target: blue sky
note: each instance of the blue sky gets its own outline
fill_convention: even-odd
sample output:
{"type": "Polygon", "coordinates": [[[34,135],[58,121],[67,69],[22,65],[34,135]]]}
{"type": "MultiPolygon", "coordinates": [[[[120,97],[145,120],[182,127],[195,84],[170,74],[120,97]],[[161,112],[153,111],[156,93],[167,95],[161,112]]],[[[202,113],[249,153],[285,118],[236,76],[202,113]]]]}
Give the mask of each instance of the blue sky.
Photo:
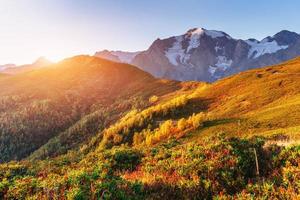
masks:
{"type": "Polygon", "coordinates": [[[78,54],[92,54],[96,51],[105,49],[135,51],[146,49],[157,38],[162,38],[182,34],[190,28],[199,27],[225,31],[233,37],[245,39],[252,37],[259,39],[272,35],[281,30],[286,29],[300,33],[300,1],[296,0],[220,0],[8,0],[0,0],[0,63],[14,62],[18,64],[32,62],[36,57],[43,56],[56,60],[78,54]]]}

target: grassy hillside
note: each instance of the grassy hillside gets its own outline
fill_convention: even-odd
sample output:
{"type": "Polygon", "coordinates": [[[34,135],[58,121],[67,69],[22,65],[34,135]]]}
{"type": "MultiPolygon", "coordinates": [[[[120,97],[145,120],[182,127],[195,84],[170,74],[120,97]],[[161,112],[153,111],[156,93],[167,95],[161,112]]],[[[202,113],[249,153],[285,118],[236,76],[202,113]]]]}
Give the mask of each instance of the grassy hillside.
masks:
{"type": "MultiPolygon", "coordinates": [[[[299,199],[300,155],[299,139],[300,135],[300,58],[278,65],[244,72],[211,84],[191,82],[186,83],[158,80],[132,66],[110,62],[90,57],[76,57],[44,70],[0,80],[6,83],[4,94],[9,98],[21,91],[25,98],[11,105],[9,101],[4,101],[5,113],[16,116],[16,120],[22,117],[14,105],[31,105],[32,101],[50,99],[55,102],[50,109],[44,111],[48,118],[42,118],[47,124],[54,119],[63,119],[63,128],[50,124],[50,127],[57,127],[57,131],[48,130],[50,139],[39,143],[27,158],[19,162],[11,162],[0,165],[0,197],[7,199],[21,199],[27,197],[33,199],[210,199],[299,199]],[[73,106],[79,109],[74,116],[63,110],[73,106]],[[66,102],[66,94],[71,94],[72,99],[66,102]],[[64,122],[66,116],[70,116],[70,122],[64,122]],[[56,110],[59,114],[48,111],[56,110]]],[[[29,127],[35,127],[42,122],[37,121],[29,127]]],[[[25,139],[19,136],[18,140],[27,143],[25,139]]],[[[36,116],[35,109],[30,116],[36,116]]],[[[28,113],[21,120],[28,119],[28,113]]]]}
{"type": "MultiPolygon", "coordinates": [[[[172,124],[177,123],[181,120],[187,120],[195,114],[200,113],[204,126],[191,136],[193,140],[207,136],[215,135],[221,132],[225,132],[228,136],[250,137],[254,135],[263,135],[265,131],[277,133],[277,130],[289,129],[300,126],[299,114],[300,104],[300,89],[299,87],[300,73],[299,59],[297,59],[277,66],[254,70],[242,73],[217,82],[213,84],[199,84],[195,87],[184,91],[177,92],[175,97],[170,95],[167,101],[163,101],[154,106],[149,107],[142,111],[125,117],[117,123],[103,132],[105,136],[101,144],[105,143],[109,146],[124,143],[133,144],[134,132],[138,131],[137,136],[141,132],[146,131],[149,136],[160,125],[167,120],[171,120],[172,124]]],[[[296,139],[299,135],[296,133],[292,135],[296,139]]],[[[143,139],[146,141],[147,137],[143,139]]]]}
{"type": "Polygon", "coordinates": [[[80,56],[68,59],[57,64],[38,70],[13,76],[4,77],[0,79],[0,162],[16,159],[20,159],[24,158],[37,149],[48,142],[52,138],[56,136],[60,138],[55,145],[62,148],[56,149],[56,152],[49,151],[43,151],[43,157],[61,152],[65,152],[70,148],[75,147],[82,142],[86,142],[91,136],[115,120],[122,113],[134,107],[141,108],[147,105],[148,99],[151,95],[161,95],[177,89],[180,87],[176,82],[156,80],[148,74],[143,72],[132,66],[114,63],[94,57],[80,56]],[[59,143],[62,142],[63,146],[59,143]]]}

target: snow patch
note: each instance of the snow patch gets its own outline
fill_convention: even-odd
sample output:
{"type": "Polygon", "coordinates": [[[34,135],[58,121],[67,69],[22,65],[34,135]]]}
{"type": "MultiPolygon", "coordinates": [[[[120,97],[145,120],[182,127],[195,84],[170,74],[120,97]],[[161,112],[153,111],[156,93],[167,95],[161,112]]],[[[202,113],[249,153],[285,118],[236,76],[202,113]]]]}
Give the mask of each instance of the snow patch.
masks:
{"type": "Polygon", "coordinates": [[[217,46],[216,45],[215,50],[216,53],[220,51],[221,49],[222,51],[224,47],[217,46]]]}
{"type": "Polygon", "coordinates": [[[233,61],[230,59],[228,59],[224,56],[218,56],[217,59],[217,63],[214,65],[216,65],[218,69],[220,69],[224,71],[228,69],[232,64],[233,61]]]}
{"type": "Polygon", "coordinates": [[[220,37],[227,37],[229,40],[231,37],[220,31],[210,30],[206,30],[202,28],[197,28],[187,34],[186,37],[190,39],[189,44],[189,46],[187,48],[187,52],[190,52],[191,49],[194,49],[200,46],[200,40],[201,36],[205,34],[210,37],[214,39],[220,37]]]}
{"type": "Polygon", "coordinates": [[[189,55],[185,54],[185,50],[182,47],[183,36],[179,36],[175,37],[175,43],[174,41],[173,46],[166,51],[165,54],[168,59],[170,63],[176,66],[179,64],[178,61],[178,60],[182,63],[187,62],[185,61],[189,59],[189,55]]]}
{"type": "Polygon", "coordinates": [[[196,30],[192,31],[189,40],[190,38],[188,49],[187,47],[187,52],[188,52],[192,49],[199,47],[200,43],[200,37],[203,35],[204,31],[204,30],[200,28],[198,29],[194,29],[196,30]]]}
{"type": "Polygon", "coordinates": [[[269,39],[265,39],[260,42],[255,40],[246,40],[246,43],[251,47],[248,54],[248,58],[257,58],[265,54],[268,54],[275,53],[280,50],[288,48],[290,46],[286,45],[280,46],[275,40],[271,41],[267,40],[269,39]]]}
{"type": "MultiPolygon", "coordinates": [[[[218,71],[225,71],[229,68],[230,68],[233,62],[231,59],[228,59],[224,56],[218,56],[217,59],[217,64],[216,62],[215,66],[209,66],[208,71],[211,75],[212,76],[214,76],[217,70],[218,71]]],[[[217,76],[216,78],[218,78],[217,76]]]]}
{"type": "Polygon", "coordinates": [[[191,35],[195,35],[200,36],[204,34],[204,32],[207,36],[211,36],[209,37],[216,39],[214,38],[223,37],[231,38],[231,37],[227,35],[223,32],[214,30],[208,30],[201,28],[196,28],[198,29],[194,29],[191,33],[191,35]]]}
{"type": "Polygon", "coordinates": [[[217,69],[217,67],[209,66],[208,70],[211,75],[213,76],[215,73],[217,69]]]}
{"type": "Polygon", "coordinates": [[[204,35],[202,34],[206,31],[202,28],[197,28],[190,33],[193,35],[204,35]]]}
{"type": "Polygon", "coordinates": [[[207,30],[205,31],[206,35],[207,35],[213,38],[223,37],[226,36],[223,32],[212,30],[207,30]]]}

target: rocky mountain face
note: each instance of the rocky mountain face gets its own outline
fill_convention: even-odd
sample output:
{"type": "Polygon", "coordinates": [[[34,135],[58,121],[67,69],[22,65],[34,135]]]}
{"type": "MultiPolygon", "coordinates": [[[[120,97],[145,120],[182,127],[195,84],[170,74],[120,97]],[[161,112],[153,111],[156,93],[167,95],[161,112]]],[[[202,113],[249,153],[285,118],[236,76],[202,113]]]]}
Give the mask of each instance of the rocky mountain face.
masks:
{"type": "MultiPolygon", "coordinates": [[[[165,78],[183,81],[190,80],[206,81],[211,82],[238,72],[269,65],[277,64],[284,61],[291,59],[300,55],[300,35],[296,33],[288,31],[282,31],[271,37],[270,36],[260,41],[253,39],[244,40],[231,38],[231,36],[221,31],[209,30],[201,28],[195,28],[186,32],[185,34],[164,39],[156,39],[153,43],[147,50],[139,53],[126,62],[133,64],[159,78],[165,78]]],[[[97,55],[109,59],[114,55],[113,60],[119,57],[114,54],[109,53],[110,57],[97,55]]]]}

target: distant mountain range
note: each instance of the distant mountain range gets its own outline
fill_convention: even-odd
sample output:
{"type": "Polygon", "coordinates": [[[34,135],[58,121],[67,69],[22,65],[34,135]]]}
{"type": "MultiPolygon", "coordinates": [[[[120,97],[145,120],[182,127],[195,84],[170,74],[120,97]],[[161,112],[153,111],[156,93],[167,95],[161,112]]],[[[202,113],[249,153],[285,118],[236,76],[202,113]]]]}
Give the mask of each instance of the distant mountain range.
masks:
{"type": "Polygon", "coordinates": [[[3,71],[10,68],[14,68],[17,66],[14,64],[7,64],[3,65],[0,65],[0,71],[3,71]]]}
{"type": "Polygon", "coordinates": [[[47,66],[54,63],[52,63],[52,62],[43,57],[41,57],[36,60],[36,61],[31,64],[27,64],[18,66],[14,64],[12,64],[0,65],[0,73],[5,74],[9,74],[14,75],[12,74],[17,74],[29,71],[43,67],[47,66]]]}
{"type": "Polygon", "coordinates": [[[135,56],[142,52],[138,51],[139,52],[134,52],[116,51],[112,51],[105,50],[94,53],[97,58],[98,57],[106,59],[117,62],[130,63],[131,63],[135,56]]]}
{"type": "Polygon", "coordinates": [[[183,81],[190,80],[206,81],[211,82],[230,75],[236,73],[250,69],[276,64],[291,59],[300,55],[300,34],[285,30],[278,33],[273,36],[269,36],[260,41],[253,39],[243,40],[233,38],[225,32],[212,30],[207,30],[203,28],[195,28],[188,30],[184,35],[175,36],[164,39],[156,39],[153,43],[147,50],[141,52],[103,51],[97,52],[95,56],[119,62],[129,63],[137,66],[141,69],[152,74],[156,77],[165,78],[183,81]]]}

